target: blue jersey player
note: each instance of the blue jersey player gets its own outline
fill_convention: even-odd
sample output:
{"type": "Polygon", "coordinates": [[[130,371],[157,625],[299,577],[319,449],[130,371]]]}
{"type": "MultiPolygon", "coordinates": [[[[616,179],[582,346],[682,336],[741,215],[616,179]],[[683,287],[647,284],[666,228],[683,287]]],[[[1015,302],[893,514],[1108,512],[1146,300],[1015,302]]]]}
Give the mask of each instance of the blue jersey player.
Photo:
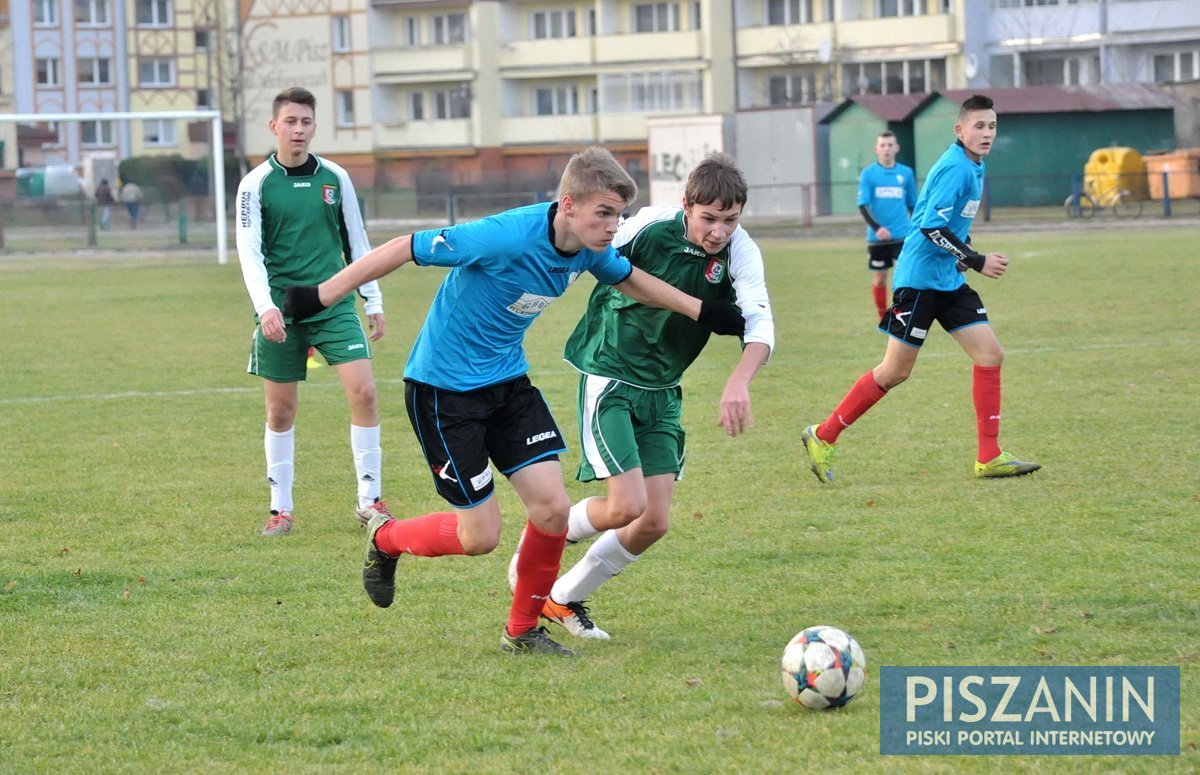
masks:
{"type": "Polygon", "coordinates": [[[493,467],[508,478],[528,512],[512,605],[501,643],[508,652],[575,653],[553,641],[537,621],[559,571],[570,505],[558,456],[565,451],[562,435],[541,394],[528,380],[523,336],[535,318],[585,272],[641,302],[683,314],[718,333],[742,335],[746,323],[732,302],[701,301],[634,267],[611,246],[621,214],[636,196],[636,184],[607,150],[594,147],[572,157],[563,173],[556,201],[509,210],[474,222],[396,237],[318,286],[294,286],[287,291],[290,308],[298,320],[336,301],[371,278],[376,279],[407,263],[451,268],[432,303],[405,368],[407,411],[439,493],[454,509],[405,520],[381,514],[368,522],[368,547],[362,582],[373,604],[387,608],[394,599],[396,562],[400,556],[484,555],[497,547],[501,532],[500,509],[494,496],[493,467]]]}
{"type": "Polygon", "coordinates": [[[911,225],[911,214],[918,196],[913,169],[895,160],[900,148],[894,132],[884,131],[878,135],[874,150],[878,162],[865,168],[860,175],[857,202],[859,210],[867,225],[868,267],[871,272],[871,285],[878,318],[882,318],[887,309],[887,286],[888,272],[894,265],[911,225]]]}
{"type": "Polygon", "coordinates": [[[838,436],[911,373],[928,332],[935,321],[951,334],[973,362],[973,397],[976,416],[978,448],[974,471],[978,478],[1019,476],[1038,470],[1040,466],[1001,451],[998,441],[1001,403],[1000,370],[1004,353],[989,323],[986,309],[977,293],[966,284],[962,273],[970,268],[989,278],[999,278],[1007,270],[1008,260],[1002,253],[979,253],[970,246],[968,233],[982,198],[984,171],[983,157],[991,150],[996,134],[997,121],[991,98],[976,94],[963,102],[954,129],[957,140],[931,168],[913,212],[913,229],[906,238],[894,273],[892,305],[880,323],[880,330],[891,336],[882,362],[860,378],[823,423],[805,428],[802,440],[814,474],[823,484],[834,481],[831,459],[838,436]]]}

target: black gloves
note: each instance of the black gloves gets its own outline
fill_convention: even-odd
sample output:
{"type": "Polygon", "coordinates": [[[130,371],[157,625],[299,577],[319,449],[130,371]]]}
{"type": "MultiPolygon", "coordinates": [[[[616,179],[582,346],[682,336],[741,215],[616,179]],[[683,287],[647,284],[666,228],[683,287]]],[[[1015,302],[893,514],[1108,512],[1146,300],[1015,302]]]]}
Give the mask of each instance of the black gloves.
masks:
{"type": "Polygon", "coordinates": [[[285,287],[285,302],[283,311],[284,317],[290,317],[295,323],[313,316],[326,308],[320,301],[317,286],[307,285],[294,285],[285,287]]]}
{"type": "Polygon", "coordinates": [[[745,321],[741,313],[735,304],[727,299],[715,299],[713,300],[702,300],[698,322],[716,334],[740,336],[744,334],[745,328],[745,321]]]}

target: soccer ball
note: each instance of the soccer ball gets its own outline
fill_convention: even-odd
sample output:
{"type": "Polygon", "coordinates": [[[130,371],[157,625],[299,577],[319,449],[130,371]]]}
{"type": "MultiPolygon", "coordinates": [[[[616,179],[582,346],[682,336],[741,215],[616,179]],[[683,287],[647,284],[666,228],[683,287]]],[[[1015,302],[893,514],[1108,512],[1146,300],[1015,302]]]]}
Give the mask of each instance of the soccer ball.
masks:
{"type": "Polygon", "coordinates": [[[828,709],[840,707],[850,702],[861,689],[865,680],[867,663],[864,653],[856,640],[844,631],[834,627],[821,625],[805,629],[792,638],[785,649],[782,658],[782,681],[787,691],[795,702],[812,709],[828,709]]]}

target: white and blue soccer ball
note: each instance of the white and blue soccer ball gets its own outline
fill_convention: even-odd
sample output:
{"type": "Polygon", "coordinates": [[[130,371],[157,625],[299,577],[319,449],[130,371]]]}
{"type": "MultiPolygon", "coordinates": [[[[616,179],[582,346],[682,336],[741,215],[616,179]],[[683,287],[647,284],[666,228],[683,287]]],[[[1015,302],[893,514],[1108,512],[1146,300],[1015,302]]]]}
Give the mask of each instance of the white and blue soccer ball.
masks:
{"type": "Polygon", "coordinates": [[[783,685],[795,702],[812,709],[831,709],[846,705],[859,693],[865,681],[867,664],[864,653],[857,641],[846,632],[835,627],[821,625],[807,628],[791,639],[784,651],[781,664],[783,685]]]}

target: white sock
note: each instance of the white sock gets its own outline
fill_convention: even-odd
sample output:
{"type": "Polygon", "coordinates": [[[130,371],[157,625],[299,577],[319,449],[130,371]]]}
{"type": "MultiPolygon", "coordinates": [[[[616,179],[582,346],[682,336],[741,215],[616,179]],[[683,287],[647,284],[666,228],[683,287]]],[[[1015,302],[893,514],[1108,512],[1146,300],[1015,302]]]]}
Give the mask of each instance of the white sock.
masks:
{"type": "Polygon", "coordinates": [[[596,536],[600,531],[595,528],[588,517],[588,504],[593,497],[588,497],[573,505],[569,512],[567,542],[578,542],[596,536]]]}
{"type": "Polygon", "coordinates": [[[275,432],[266,426],[264,440],[268,480],[270,491],[270,510],[275,511],[284,511],[291,513],[293,509],[294,453],[294,427],[282,432],[275,432]]]}
{"type": "Polygon", "coordinates": [[[365,508],[381,496],[381,464],[382,460],[381,441],[381,425],[369,427],[358,426],[351,424],[350,438],[357,478],[357,491],[359,508],[365,508]]]}
{"type": "Polygon", "coordinates": [[[622,546],[615,530],[606,530],[592,545],[584,556],[568,571],[556,581],[551,592],[551,599],[561,604],[586,600],[604,583],[637,559],[638,556],[630,553],[622,546]]]}

